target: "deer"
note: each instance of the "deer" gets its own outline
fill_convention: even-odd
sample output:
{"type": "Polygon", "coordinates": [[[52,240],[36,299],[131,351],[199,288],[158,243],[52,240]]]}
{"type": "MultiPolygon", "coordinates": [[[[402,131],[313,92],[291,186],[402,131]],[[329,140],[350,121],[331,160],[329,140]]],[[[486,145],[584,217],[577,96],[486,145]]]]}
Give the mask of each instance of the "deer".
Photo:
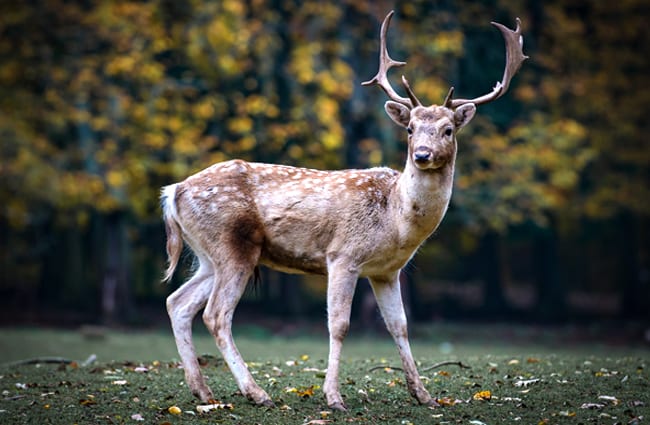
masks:
{"type": "Polygon", "coordinates": [[[186,244],[198,261],[194,275],[166,298],[167,311],[188,387],[202,402],[214,402],[214,396],[201,373],[192,339],[192,319],[203,309],[202,320],[211,334],[242,395],[255,405],[273,407],[274,401],[254,380],[234,342],[231,329],[235,309],[250,279],[261,265],[283,272],[325,275],[329,350],[323,392],[329,409],[345,411],[347,407],[339,388],[339,373],[342,344],[350,326],[351,304],[359,278],[368,279],[387,329],[397,346],[410,395],[423,405],[439,405],[425,387],[418,372],[408,340],[407,321],[401,296],[399,274],[420,246],[438,228],[451,199],[457,146],[456,133],[474,118],[477,106],[502,97],[525,58],[519,18],[515,31],[493,22],[503,36],[506,46],[506,63],[503,77],[488,94],[472,99],[454,99],[452,86],[442,105],[422,106],[404,76],[401,81],[408,97],[402,97],[392,87],[387,77],[389,68],[406,65],[389,57],[385,37],[393,14],[392,10],[381,24],[379,69],[376,76],[362,85],[377,85],[388,95],[385,110],[389,117],[407,132],[407,158],[402,172],[385,167],[326,171],[289,166],[233,160],[217,163],[179,182],[161,188],[161,203],[167,239],[166,246],[168,264],[163,281],[170,281],[186,244]]]}

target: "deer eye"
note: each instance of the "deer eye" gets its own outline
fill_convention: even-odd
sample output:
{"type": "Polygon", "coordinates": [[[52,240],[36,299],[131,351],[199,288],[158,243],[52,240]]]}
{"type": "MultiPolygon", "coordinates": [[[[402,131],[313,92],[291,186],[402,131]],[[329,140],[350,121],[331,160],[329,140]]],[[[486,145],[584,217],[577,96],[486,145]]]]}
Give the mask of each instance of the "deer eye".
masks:
{"type": "Polygon", "coordinates": [[[447,127],[444,131],[444,135],[447,137],[451,136],[453,132],[452,128],[451,127],[447,127]]]}
{"type": "Polygon", "coordinates": [[[408,126],[410,127],[407,127],[407,132],[410,136],[413,132],[413,131],[412,127],[408,126]]]}

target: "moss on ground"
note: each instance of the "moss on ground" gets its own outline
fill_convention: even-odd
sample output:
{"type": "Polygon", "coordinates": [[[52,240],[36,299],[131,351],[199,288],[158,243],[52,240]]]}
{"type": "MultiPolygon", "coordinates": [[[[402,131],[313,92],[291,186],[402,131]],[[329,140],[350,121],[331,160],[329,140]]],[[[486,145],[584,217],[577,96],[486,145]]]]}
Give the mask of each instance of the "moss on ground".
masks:
{"type": "Polygon", "coordinates": [[[228,370],[218,358],[204,357],[204,372],[222,408],[203,413],[197,411],[198,401],[192,398],[183,382],[183,371],[176,362],[131,363],[127,362],[95,364],[84,368],[76,365],[36,364],[7,367],[0,369],[0,389],[2,396],[0,422],[8,424],[112,424],[121,423],[172,424],[191,423],[270,424],[384,423],[399,424],[494,424],[513,423],[534,424],[579,423],[610,424],[647,423],[650,419],[650,372],[647,360],[639,357],[578,357],[550,355],[540,357],[494,356],[489,354],[462,359],[473,367],[465,370],[455,366],[445,366],[424,374],[427,387],[446,407],[433,409],[417,405],[408,395],[401,372],[383,368],[373,371],[369,370],[382,361],[369,355],[367,359],[348,360],[344,363],[341,376],[342,390],[350,411],[344,413],[328,411],[321,389],[325,360],[302,357],[288,359],[284,362],[255,362],[248,364],[259,382],[269,393],[278,407],[271,409],[255,407],[240,395],[228,370]]]}
{"type": "MultiPolygon", "coordinates": [[[[22,358],[66,355],[83,360],[89,353],[97,353],[98,361],[89,365],[46,363],[0,365],[0,423],[5,424],[269,424],[334,424],[338,423],[389,424],[608,424],[650,424],[650,356],[645,348],[610,347],[600,344],[585,344],[570,348],[560,346],[492,341],[476,345],[456,341],[452,338],[416,340],[413,345],[427,389],[446,406],[433,409],[418,405],[408,394],[402,372],[386,366],[399,366],[394,345],[385,339],[351,338],[346,342],[341,374],[341,389],[349,409],[345,412],[332,412],[327,408],[321,388],[326,365],[327,339],[252,339],[242,335],[238,343],[258,383],[269,392],[278,407],[271,409],[255,407],[239,394],[231,374],[218,356],[202,355],[203,371],[222,407],[201,414],[197,408],[202,404],[192,397],[184,383],[183,372],[175,358],[172,338],[166,333],[109,333],[99,340],[80,337],[73,331],[4,329],[1,341],[0,360],[5,362],[22,358]],[[472,367],[467,369],[449,365],[425,372],[427,366],[445,360],[457,360],[472,367]]],[[[199,352],[215,352],[210,338],[199,337],[199,352]]]]}

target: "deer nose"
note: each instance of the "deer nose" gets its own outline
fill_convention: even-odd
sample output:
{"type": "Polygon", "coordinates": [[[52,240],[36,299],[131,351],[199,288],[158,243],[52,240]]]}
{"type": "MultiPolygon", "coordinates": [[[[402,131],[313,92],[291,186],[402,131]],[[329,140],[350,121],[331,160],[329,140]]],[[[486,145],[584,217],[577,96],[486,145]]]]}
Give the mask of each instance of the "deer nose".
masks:
{"type": "Polygon", "coordinates": [[[417,162],[429,162],[432,158],[432,152],[426,149],[419,149],[414,152],[414,160],[417,162]]]}

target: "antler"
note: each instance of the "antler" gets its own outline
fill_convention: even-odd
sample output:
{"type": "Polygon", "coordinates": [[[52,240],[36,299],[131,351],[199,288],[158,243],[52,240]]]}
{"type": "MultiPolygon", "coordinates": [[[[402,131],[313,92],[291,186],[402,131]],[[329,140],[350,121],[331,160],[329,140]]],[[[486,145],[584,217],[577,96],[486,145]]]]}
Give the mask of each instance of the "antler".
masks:
{"type": "Polygon", "coordinates": [[[508,90],[511,79],[519,69],[524,60],[528,58],[523,52],[523,37],[521,34],[520,19],[516,18],[517,27],[514,31],[499,23],[491,22],[491,24],[498,28],[501,32],[504,38],[506,45],[506,64],[504,74],[501,82],[497,82],[495,86],[491,92],[482,96],[470,100],[466,99],[452,99],[453,93],[453,86],[443,104],[450,109],[454,109],[466,103],[473,103],[477,105],[490,102],[500,97],[508,90]]]}
{"type": "Polygon", "coordinates": [[[387,71],[391,68],[397,66],[404,66],[406,62],[395,61],[389,56],[386,45],[386,35],[394,11],[390,11],[387,15],[382,23],[380,35],[380,53],[379,70],[375,77],[368,81],[360,83],[365,86],[376,84],[383,89],[390,99],[402,104],[411,109],[418,106],[422,105],[413,92],[406,78],[402,75],[402,82],[409,98],[398,95],[391,85],[387,77],[387,71]]]}

